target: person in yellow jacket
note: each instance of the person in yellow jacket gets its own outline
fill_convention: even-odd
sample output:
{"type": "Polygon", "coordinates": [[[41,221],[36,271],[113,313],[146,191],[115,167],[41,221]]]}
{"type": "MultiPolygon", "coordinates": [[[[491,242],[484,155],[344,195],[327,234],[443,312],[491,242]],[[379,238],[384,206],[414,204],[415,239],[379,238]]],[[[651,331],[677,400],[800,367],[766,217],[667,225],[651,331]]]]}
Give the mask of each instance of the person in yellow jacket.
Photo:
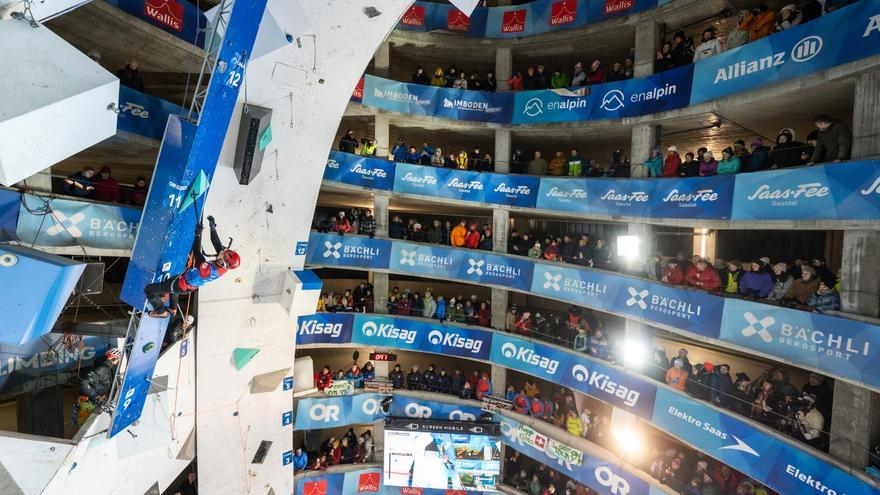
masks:
{"type": "Polygon", "coordinates": [[[468,170],[469,157],[467,151],[461,150],[455,159],[456,167],[461,170],[468,170]]]}
{"type": "Polygon", "coordinates": [[[450,234],[450,242],[453,247],[463,247],[466,242],[467,233],[466,222],[465,220],[461,220],[457,226],[453,228],[450,234]]]}
{"type": "Polygon", "coordinates": [[[445,73],[442,67],[436,67],[434,74],[430,81],[431,86],[441,87],[445,87],[445,73]]]}
{"type": "Polygon", "coordinates": [[[527,397],[531,399],[535,397],[539,392],[538,388],[536,384],[529,379],[524,386],[524,391],[527,397]]]}
{"type": "Polygon", "coordinates": [[[575,409],[571,409],[568,414],[566,421],[566,430],[571,434],[578,437],[582,435],[584,427],[583,422],[575,409]]]}

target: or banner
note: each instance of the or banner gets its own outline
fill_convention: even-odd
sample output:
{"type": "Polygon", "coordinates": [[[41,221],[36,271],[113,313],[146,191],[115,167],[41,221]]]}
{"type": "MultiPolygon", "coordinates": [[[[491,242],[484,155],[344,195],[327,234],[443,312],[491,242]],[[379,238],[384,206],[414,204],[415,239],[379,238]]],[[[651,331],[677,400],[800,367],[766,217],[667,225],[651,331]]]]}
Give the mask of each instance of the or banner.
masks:
{"type": "Polygon", "coordinates": [[[158,140],[162,139],[168,117],[172,115],[184,115],[184,108],[156,97],[142,93],[120,84],[118,123],[117,126],[118,130],[158,140]]]}
{"type": "Polygon", "coordinates": [[[834,493],[852,495],[877,493],[868,484],[809,453],[781,440],[777,436],[766,432],[745,420],[739,419],[686,397],[661,388],[657,394],[652,423],[665,431],[781,493],[834,493]]]}
{"type": "Polygon", "coordinates": [[[207,25],[206,18],[202,10],[185,0],[106,0],[111,4],[130,14],[143,20],[175,36],[200,47],[204,46],[204,35],[207,25]]]}
{"type": "Polygon", "coordinates": [[[24,194],[22,208],[15,207],[18,216],[17,235],[22,242],[39,246],[65,247],[76,246],[105,249],[128,250],[132,249],[142,210],[135,208],[62,199],[52,199],[28,194],[24,194]]]}
{"type": "Polygon", "coordinates": [[[17,226],[19,214],[19,205],[21,201],[21,196],[20,192],[0,188],[0,242],[18,241],[17,232],[17,226]]]}
{"type": "Polygon", "coordinates": [[[605,20],[648,10],[657,6],[658,0],[535,0],[512,7],[504,7],[476,8],[469,17],[453,6],[446,4],[426,2],[415,2],[402,17],[397,27],[401,30],[428,32],[436,30],[443,30],[473,37],[492,38],[517,38],[578,27],[605,20]]]}
{"type": "MultiPolygon", "coordinates": [[[[880,327],[869,323],[825,315],[812,314],[753,301],[726,298],[698,290],[664,284],[616,273],[483,251],[352,236],[312,233],[306,263],[317,266],[362,267],[409,275],[423,275],[474,284],[498,286],[535,294],[599,310],[632,317],[650,323],[716,340],[719,344],[734,343],[807,367],[880,388],[880,327]]],[[[390,346],[403,342],[406,348],[418,349],[427,330],[416,322],[404,320],[405,324],[394,321],[383,322],[383,326],[369,329],[390,346]]],[[[331,335],[345,330],[325,323],[304,327],[309,334],[301,337],[306,341],[342,340],[331,335]]],[[[353,343],[376,343],[371,333],[365,341],[362,316],[355,316],[353,343]]],[[[511,368],[522,356],[517,350],[516,359],[498,354],[497,342],[493,342],[492,360],[507,361],[511,368]]],[[[550,360],[555,363],[546,378],[559,382],[556,370],[560,360],[550,360]]],[[[442,352],[472,357],[450,348],[442,352]]]]}
{"type": "Polygon", "coordinates": [[[404,394],[395,394],[394,399],[391,403],[388,416],[395,417],[404,417],[418,419],[427,419],[461,421],[477,421],[484,412],[481,408],[463,405],[440,402],[428,401],[411,397],[404,394]]]}
{"type": "Polygon", "coordinates": [[[169,322],[168,318],[152,318],[145,314],[141,318],[129,355],[123,381],[118,390],[116,406],[109,431],[109,437],[112,437],[132,424],[140,417],[150,387],[150,383],[161,348],[161,343],[164,337],[169,322]]]}
{"type": "Polygon", "coordinates": [[[547,177],[507,174],[483,173],[392,162],[331,151],[324,180],[415,195],[588,215],[616,217],[702,219],[742,221],[761,220],[880,220],[880,176],[877,160],[850,161],[845,163],[731,175],[680,179],[620,179],[547,177]],[[380,186],[375,185],[378,181],[366,178],[380,169],[393,176],[391,187],[383,176],[380,186]]]}
{"type": "Polygon", "coordinates": [[[442,117],[450,119],[497,123],[510,123],[511,102],[513,97],[511,93],[497,93],[482,91],[473,91],[399,82],[366,75],[362,99],[364,105],[395,112],[442,117]]]}
{"type": "Polygon", "coordinates": [[[340,182],[351,185],[366,187],[383,190],[393,190],[396,164],[392,161],[375,159],[342,152],[331,151],[325,170],[323,179],[340,182]]]}
{"type": "Polygon", "coordinates": [[[381,407],[381,402],[384,397],[378,394],[366,393],[367,394],[348,395],[339,397],[311,398],[299,399],[296,403],[297,408],[294,429],[299,430],[306,430],[330,428],[362,424],[371,424],[385,417],[381,407]]]}
{"type": "Polygon", "coordinates": [[[875,55],[880,53],[880,25],[877,17],[880,13],[880,2],[872,0],[857,2],[811,21],[739,47],[699,61],[695,65],[695,75],[691,98],[693,104],[783,81],[815,73],[828,68],[875,55]]]}

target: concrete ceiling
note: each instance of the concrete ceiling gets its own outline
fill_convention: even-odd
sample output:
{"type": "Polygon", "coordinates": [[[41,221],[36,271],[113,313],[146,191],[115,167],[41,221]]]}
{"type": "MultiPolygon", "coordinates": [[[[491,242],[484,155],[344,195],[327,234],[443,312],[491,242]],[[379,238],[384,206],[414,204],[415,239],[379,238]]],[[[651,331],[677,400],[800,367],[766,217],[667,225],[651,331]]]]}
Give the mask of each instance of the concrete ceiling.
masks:
{"type": "Polygon", "coordinates": [[[159,149],[158,141],[149,140],[123,133],[121,133],[52,166],[53,174],[67,176],[79,171],[86,165],[98,170],[104,166],[110,167],[116,180],[124,184],[133,184],[138,176],[151,177],[154,169],[159,149]]]}

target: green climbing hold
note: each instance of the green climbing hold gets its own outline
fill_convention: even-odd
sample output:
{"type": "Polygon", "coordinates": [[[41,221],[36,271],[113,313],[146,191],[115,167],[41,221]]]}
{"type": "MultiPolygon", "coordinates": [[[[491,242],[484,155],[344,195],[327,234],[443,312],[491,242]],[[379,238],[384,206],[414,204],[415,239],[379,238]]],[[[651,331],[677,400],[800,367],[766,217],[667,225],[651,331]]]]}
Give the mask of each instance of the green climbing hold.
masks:
{"type": "Polygon", "coordinates": [[[198,176],[194,180],[182,201],[181,205],[178,211],[182,212],[191,205],[200,197],[205,194],[210,184],[207,177],[203,171],[200,171],[198,176]]]}
{"type": "Polygon", "coordinates": [[[147,353],[155,347],[155,343],[151,341],[146,343],[145,343],[142,348],[142,353],[147,353]]]}
{"type": "Polygon", "coordinates": [[[237,369],[237,370],[241,370],[259,351],[259,349],[249,348],[234,348],[232,355],[233,361],[237,369]]]}

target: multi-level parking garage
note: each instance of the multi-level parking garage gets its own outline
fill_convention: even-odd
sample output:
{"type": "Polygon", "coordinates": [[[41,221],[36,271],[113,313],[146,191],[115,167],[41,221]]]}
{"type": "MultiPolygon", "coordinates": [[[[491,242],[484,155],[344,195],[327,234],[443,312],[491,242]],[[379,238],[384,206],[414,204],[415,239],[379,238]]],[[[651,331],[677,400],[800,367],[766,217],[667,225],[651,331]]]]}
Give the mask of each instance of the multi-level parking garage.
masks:
{"type": "Polygon", "coordinates": [[[808,2],[649,0],[490,1],[465,15],[475,2],[170,2],[101,0],[93,2],[0,3],[0,38],[12,63],[0,86],[5,110],[0,121],[0,281],[12,308],[2,318],[3,493],[85,493],[100,485],[108,493],[191,493],[420,494],[474,492],[604,494],[863,494],[879,492],[880,274],[872,262],[880,250],[878,194],[880,5],[876,0],[808,2]],[[211,217],[219,235],[209,243],[195,236],[211,217]],[[153,287],[149,304],[143,287],[171,279],[177,285],[153,287]]]}

